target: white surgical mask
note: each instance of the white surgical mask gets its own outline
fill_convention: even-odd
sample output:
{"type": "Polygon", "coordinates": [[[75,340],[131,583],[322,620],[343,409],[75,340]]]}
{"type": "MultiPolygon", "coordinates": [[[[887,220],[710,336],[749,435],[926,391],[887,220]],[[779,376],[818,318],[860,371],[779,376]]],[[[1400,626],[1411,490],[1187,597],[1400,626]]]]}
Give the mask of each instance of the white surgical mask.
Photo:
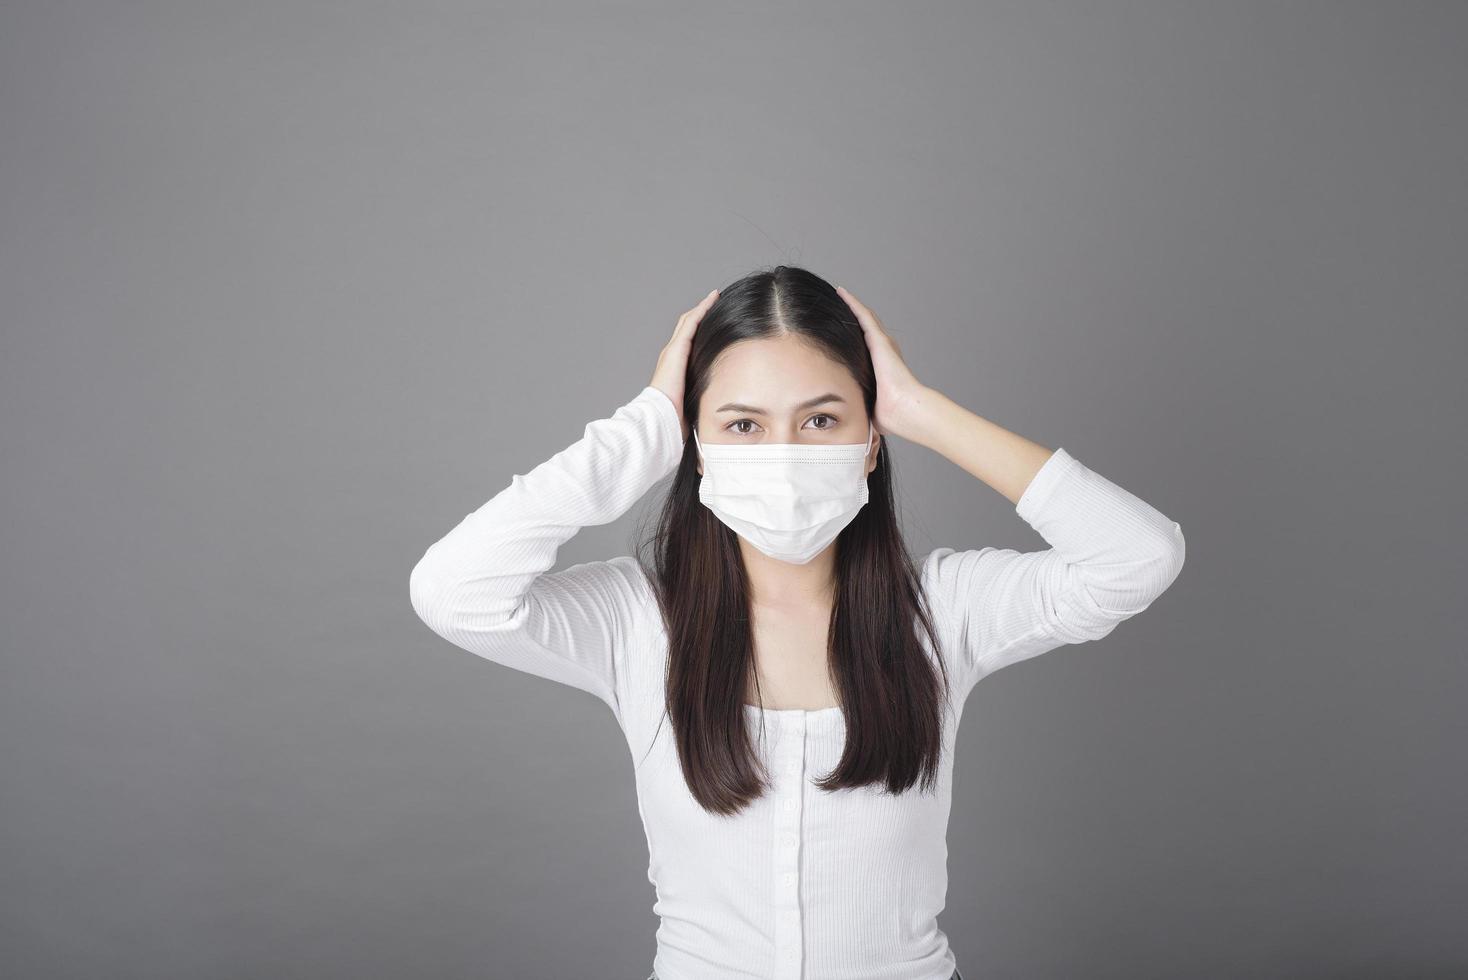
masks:
{"type": "Polygon", "coordinates": [[[693,433],[703,469],[698,497],[718,518],[765,555],[794,564],[806,564],[834,540],[868,500],[867,457],[874,430],[870,422],[866,444],[715,444],[703,447],[695,426],[693,433]]]}

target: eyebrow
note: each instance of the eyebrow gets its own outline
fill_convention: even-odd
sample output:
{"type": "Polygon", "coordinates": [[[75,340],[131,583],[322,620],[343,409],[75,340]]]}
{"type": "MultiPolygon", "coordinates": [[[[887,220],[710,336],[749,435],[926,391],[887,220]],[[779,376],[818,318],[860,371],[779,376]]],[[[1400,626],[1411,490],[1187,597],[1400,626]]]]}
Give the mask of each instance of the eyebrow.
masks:
{"type": "MultiPolygon", "coordinates": [[[[847,400],[834,393],[825,393],[794,406],[797,411],[815,407],[819,405],[832,402],[845,404],[847,400]]],[[[715,412],[737,411],[751,414],[764,415],[768,414],[764,409],[735,402],[730,402],[719,407],[715,412]]]]}

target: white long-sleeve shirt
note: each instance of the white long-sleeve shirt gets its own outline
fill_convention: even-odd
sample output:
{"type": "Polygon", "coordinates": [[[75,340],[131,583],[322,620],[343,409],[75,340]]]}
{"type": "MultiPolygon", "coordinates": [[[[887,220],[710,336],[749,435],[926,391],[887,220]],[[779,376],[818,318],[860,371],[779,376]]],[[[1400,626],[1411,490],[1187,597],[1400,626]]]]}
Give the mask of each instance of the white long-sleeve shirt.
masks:
{"type": "MultiPolygon", "coordinates": [[[[435,633],[464,649],[501,664],[590,692],[610,707],[629,745],[659,918],[653,967],[659,980],[947,980],[959,965],[937,920],[947,894],[946,841],[956,723],[945,726],[938,792],[889,795],[879,786],[826,793],[811,783],[836,767],[846,726],[842,710],[763,710],[766,738],[754,740],[773,777],[773,790],[733,818],[709,814],[696,803],[683,780],[669,724],[661,724],[667,636],[648,581],[632,555],[578,564],[552,573],[559,547],[584,526],[607,524],[622,515],[680,462],[685,447],[678,412],[664,392],[649,385],[610,416],[587,424],[583,437],[510,483],[429,548],[409,576],[412,608],[435,633]]],[[[1100,639],[1155,600],[1179,574],[1185,555],[1180,525],[1058,448],[1018,499],[1015,509],[1051,546],[1041,551],[936,548],[920,566],[955,692],[956,713],[977,680],[1005,666],[1066,644],[1100,639]]],[[[751,724],[758,726],[762,709],[745,706],[751,724]]]]}

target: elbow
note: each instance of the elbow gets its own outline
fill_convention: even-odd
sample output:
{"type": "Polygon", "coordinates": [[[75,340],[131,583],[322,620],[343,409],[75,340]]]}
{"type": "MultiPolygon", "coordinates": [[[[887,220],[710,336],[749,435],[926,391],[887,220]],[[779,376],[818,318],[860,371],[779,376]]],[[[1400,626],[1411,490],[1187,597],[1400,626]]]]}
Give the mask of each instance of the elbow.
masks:
{"type": "Polygon", "coordinates": [[[1185,562],[1186,552],[1185,540],[1179,522],[1172,521],[1163,531],[1155,536],[1149,547],[1150,557],[1138,565],[1138,576],[1131,591],[1131,601],[1128,605],[1127,614],[1131,615],[1146,609],[1170,587],[1179,575],[1185,562]]]}
{"type": "Polygon", "coordinates": [[[1124,615],[1133,615],[1147,608],[1168,589],[1180,574],[1186,557],[1185,540],[1179,523],[1171,520],[1166,528],[1149,537],[1145,558],[1138,562],[1135,575],[1126,590],[1126,600],[1119,604],[1124,615]]]}
{"type": "Polygon", "coordinates": [[[1168,526],[1158,533],[1151,534],[1134,562],[1129,562],[1121,574],[1089,579],[1081,574],[1072,584],[1075,599],[1067,610],[1074,621],[1068,625],[1071,633],[1093,639],[1106,635],[1119,623],[1146,610],[1171,586],[1181,572],[1186,556],[1185,542],[1180,524],[1170,521],[1168,526]]]}
{"type": "Polygon", "coordinates": [[[446,624],[448,608],[447,599],[451,592],[451,583],[446,581],[426,554],[411,570],[409,578],[409,593],[410,603],[416,615],[433,630],[441,633],[446,624]]]}
{"type": "Polygon", "coordinates": [[[1172,520],[1158,547],[1157,572],[1158,596],[1170,586],[1180,574],[1185,561],[1186,553],[1185,540],[1180,523],[1172,520]]]}
{"type": "Polygon", "coordinates": [[[1105,574],[1081,564],[1059,565],[1061,580],[1046,591],[1053,596],[1044,615],[1051,633],[1067,644],[1103,639],[1124,621],[1146,610],[1178,577],[1185,559],[1185,544],[1180,525],[1176,522],[1170,522],[1157,533],[1148,532],[1125,563],[1106,566],[1105,574]]]}

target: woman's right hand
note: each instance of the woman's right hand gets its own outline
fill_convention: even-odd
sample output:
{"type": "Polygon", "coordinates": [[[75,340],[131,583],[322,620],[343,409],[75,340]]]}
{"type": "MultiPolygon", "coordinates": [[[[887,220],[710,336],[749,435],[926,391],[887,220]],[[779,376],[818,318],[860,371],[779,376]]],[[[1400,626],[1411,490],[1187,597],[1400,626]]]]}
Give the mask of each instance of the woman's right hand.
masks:
{"type": "Polygon", "coordinates": [[[689,426],[683,416],[683,406],[687,365],[693,336],[704,314],[718,298],[719,292],[716,288],[705,296],[697,305],[680,316],[672,336],[661,352],[650,385],[663,391],[676,407],[686,442],[690,433],[689,426]]]}

